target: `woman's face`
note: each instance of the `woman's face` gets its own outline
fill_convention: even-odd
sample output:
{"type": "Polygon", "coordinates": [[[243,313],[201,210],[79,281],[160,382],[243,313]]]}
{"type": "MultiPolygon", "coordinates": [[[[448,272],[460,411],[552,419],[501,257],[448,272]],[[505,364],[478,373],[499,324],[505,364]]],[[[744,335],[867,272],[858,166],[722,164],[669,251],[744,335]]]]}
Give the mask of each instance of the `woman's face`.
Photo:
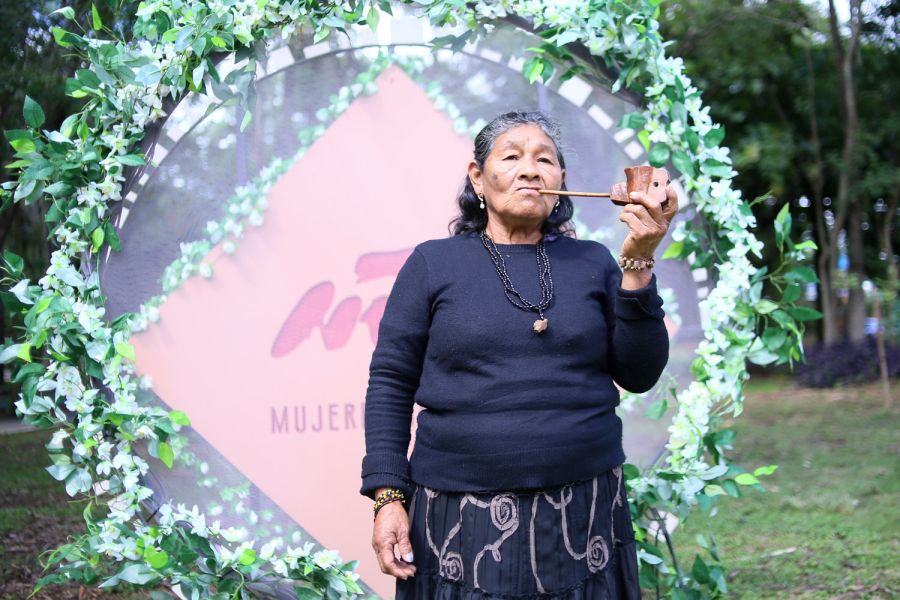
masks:
{"type": "Polygon", "coordinates": [[[559,196],[538,194],[537,189],[559,189],[564,180],[565,172],[560,166],[554,142],[536,124],[523,124],[515,127],[498,136],[492,150],[486,159],[483,168],[479,169],[474,160],[469,164],[469,175],[476,193],[484,195],[489,219],[499,220],[509,226],[533,226],[541,224],[549,217],[559,196]]]}

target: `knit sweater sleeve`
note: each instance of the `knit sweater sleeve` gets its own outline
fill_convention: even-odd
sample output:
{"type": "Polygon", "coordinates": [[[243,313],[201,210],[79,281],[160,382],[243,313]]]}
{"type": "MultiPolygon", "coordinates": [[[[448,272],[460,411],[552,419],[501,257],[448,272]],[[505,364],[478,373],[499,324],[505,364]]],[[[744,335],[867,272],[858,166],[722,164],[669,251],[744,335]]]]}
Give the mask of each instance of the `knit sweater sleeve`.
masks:
{"type": "Polygon", "coordinates": [[[362,462],[362,494],[371,497],[379,487],[394,487],[410,493],[410,468],[407,458],[414,398],[420,379],[431,321],[431,308],[427,264],[423,255],[416,248],[401,268],[387,301],[379,327],[377,342],[371,361],[365,408],[365,430],[366,454],[362,462]]]}
{"type": "Polygon", "coordinates": [[[613,380],[626,390],[637,393],[648,391],[655,385],[668,361],[669,351],[669,338],[663,319],[665,314],[662,308],[663,301],[658,295],[655,273],[648,285],[636,290],[625,290],[621,288],[622,272],[611,255],[607,252],[609,263],[607,267],[606,286],[606,298],[613,300],[605,308],[609,327],[608,368],[613,380]]]}

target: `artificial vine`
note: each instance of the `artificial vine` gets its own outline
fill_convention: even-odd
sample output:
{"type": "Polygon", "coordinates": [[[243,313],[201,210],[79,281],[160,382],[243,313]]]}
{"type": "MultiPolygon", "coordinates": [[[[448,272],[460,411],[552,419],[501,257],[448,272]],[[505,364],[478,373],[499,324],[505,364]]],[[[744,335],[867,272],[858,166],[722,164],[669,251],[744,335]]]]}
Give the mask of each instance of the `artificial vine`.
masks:
{"type": "MultiPolygon", "coordinates": [[[[45,115],[36,101],[25,98],[25,129],[5,132],[17,160],[6,167],[17,172],[17,180],[2,184],[2,204],[44,202],[49,233],[55,245],[47,273],[35,283],[23,278],[23,260],[7,252],[3,258],[9,305],[24,321],[22,336],[0,347],[0,363],[12,363],[20,393],[15,407],[23,420],[40,427],[58,427],[47,447],[53,464],[48,471],[65,484],[68,494],[85,497],[87,532],[50,555],[51,572],[38,585],[67,580],[108,587],[124,582],[145,586],[176,585],[190,598],[246,598],[273,580],[288,583],[298,598],[343,598],[361,593],[353,563],[343,563],[336,552],[276,538],[259,545],[232,528],[224,528],[197,508],[165,503],[150,517],[145,504],[152,492],[141,482],[150,465],[135,452],[140,445],[169,468],[184,449],[177,432],[190,423],[187,414],[138,404],[134,392],[150,382],[136,380],[130,336],[158,316],[154,301],[108,322],[104,317],[104,297],[95,272],[85,277],[81,265],[120,245],[108,209],[121,199],[126,171],[145,164],[137,149],[146,127],[164,117],[163,100],[213,92],[221,104],[243,106],[242,129],[252,117],[256,65],[269,38],[305,33],[318,43],[353,26],[375,27],[392,5],[387,0],[334,2],[258,0],[141,1],[131,36],[127,40],[103,24],[96,9],[84,32],[53,28],[55,41],[80,56],[84,65],[67,84],[68,94],[85,102],[56,132],[42,129],[45,115]],[[218,58],[233,54],[239,67],[220,75],[218,58]]],[[[813,242],[795,243],[789,238],[790,216],[785,208],[775,222],[781,265],[773,274],[752,266],[750,255],[760,256],[761,244],[750,231],[756,224],[749,205],[732,186],[734,173],[721,126],[714,124],[678,58],[667,57],[658,30],[658,0],[596,0],[582,3],[511,0],[467,3],[445,0],[415,4],[435,26],[462,26],[462,33],[435,40],[435,45],[457,50],[511,16],[528,19],[540,40],[522,70],[530,82],[592,74],[610,78],[612,90],[630,91],[644,99],[642,109],[625,116],[619,125],[636,129],[652,165],[674,164],[706,226],[680,225],[664,258],[687,259],[692,267],[715,271],[717,283],[700,305],[709,317],[692,369],[695,381],[669,398],[676,406],[666,460],[643,472],[626,467],[643,583],[676,598],[718,597],[728,590],[713,538],[703,537],[707,558],[696,556],[689,571],[678,562],[662,523],[666,512],[685,518],[696,504],[710,511],[722,495],[739,496],[745,486],[760,487],[759,478],[775,469],[769,465],[750,473],[727,460],[734,433],[721,428],[724,414],[741,414],[747,359],[762,364],[801,361],[803,322],[819,315],[797,304],[801,284],[815,280],[815,273],[800,264],[813,242]],[[762,297],[764,280],[778,292],[774,298],[762,297]]],[[[198,260],[208,248],[199,242],[184,249],[183,262],[166,270],[164,292],[194,273],[210,274],[198,260]]],[[[241,216],[258,223],[265,200],[265,186],[252,193],[239,189],[231,203],[241,216]]],[[[241,225],[226,220],[208,228],[211,241],[240,237],[241,225]]],[[[74,20],[70,7],[56,12],[74,20]]],[[[263,175],[278,177],[279,165],[263,175]]]]}

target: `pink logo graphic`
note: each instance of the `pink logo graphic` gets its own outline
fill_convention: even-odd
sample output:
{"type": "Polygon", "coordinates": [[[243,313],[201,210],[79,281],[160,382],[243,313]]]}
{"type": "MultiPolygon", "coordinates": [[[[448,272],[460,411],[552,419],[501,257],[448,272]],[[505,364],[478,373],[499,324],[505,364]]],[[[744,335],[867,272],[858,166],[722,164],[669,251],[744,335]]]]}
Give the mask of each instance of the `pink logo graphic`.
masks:
{"type": "Polygon", "coordinates": [[[193,278],[171,295],[160,311],[160,321],[134,338],[138,371],[152,377],[154,391],[171,407],[188,412],[196,431],[325,547],[339,550],[344,560],[359,559],[361,578],[383,596],[393,595],[393,579],[380,573],[371,546],[371,502],[359,495],[361,460],[364,453],[363,415],[369,363],[385,302],[396,274],[413,247],[423,240],[447,236],[447,224],[455,212],[454,198],[471,154],[471,141],[453,131],[451,118],[434,107],[423,91],[399,69],[392,66],[377,79],[378,93],[355,101],[271,191],[263,225],[249,228],[234,255],[216,248],[204,259],[215,267],[212,279],[193,278]]]}
{"type": "MultiPolygon", "coordinates": [[[[343,347],[349,339],[356,324],[361,321],[368,327],[373,345],[377,342],[377,329],[384,310],[387,296],[379,296],[363,311],[361,298],[354,296],[342,300],[326,318],[334,300],[335,286],[330,280],[316,285],[304,294],[293,309],[278,333],[272,348],[272,357],[277,358],[287,355],[298,345],[310,338],[315,327],[320,329],[326,349],[331,350],[343,347]]],[[[403,251],[384,253],[370,253],[359,258],[356,265],[357,282],[362,282],[383,277],[394,278],[411,252],[410,248],[403,251]]]]}

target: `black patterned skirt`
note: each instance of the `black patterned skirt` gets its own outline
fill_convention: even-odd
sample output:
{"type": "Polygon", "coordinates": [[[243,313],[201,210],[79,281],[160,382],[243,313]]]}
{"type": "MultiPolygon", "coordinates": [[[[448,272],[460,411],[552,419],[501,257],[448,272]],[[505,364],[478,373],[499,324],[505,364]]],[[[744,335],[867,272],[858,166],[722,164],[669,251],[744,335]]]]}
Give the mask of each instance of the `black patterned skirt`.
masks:
{"type": "Polygon", "coordinates": [[[397,580],[396,600],[502,600],[506,599],[599,600],[640,600],[636,551],[621,467],[616,467],[590,480],[551,489],[521,492],[473,493],[440,492],[421,486],[414,487],[409,510],[412,546],[415,556],[416,576],[407,580],[397,580]]]}

